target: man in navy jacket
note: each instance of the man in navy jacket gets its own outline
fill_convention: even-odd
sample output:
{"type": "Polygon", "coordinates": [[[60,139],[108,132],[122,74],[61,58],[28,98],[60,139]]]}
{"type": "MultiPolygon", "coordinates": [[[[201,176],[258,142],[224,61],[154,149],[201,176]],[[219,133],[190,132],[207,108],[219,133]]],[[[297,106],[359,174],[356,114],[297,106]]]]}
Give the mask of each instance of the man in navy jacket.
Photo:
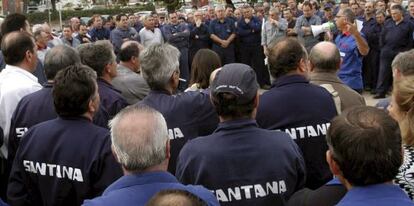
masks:
{"type": "Polygon", "coordinates": [[[305,163],[298,147],[288,134],[278,131],[271,131],[259,128],[254,119],[259,98],[255,71],[247,65],[234,63],[225,65],[218,73],[212,83],[211,94],[211,99],[220,118],[220,124],[213,134],[191,140],[182,149],[178,159],[176,175],[180,181],[186,184],[201,184],[214,192],[221,205],[282,205],[297,190],[302,188],[305,183],[305,163]]]}
{"type": "Polygon", "coordinates": [[[166,119],[169,133],[168,134],[171,141],[171,157],[168,171],[175,173],[176,159],[183,145],[189,140],[199,136],[211,134],[217,126],[218,120],[217,116],[211,104],[207,93],[199,92],[187,92],[175,94],[177,89],[180,75],[179,64],[179,53],[178,49],[168,44],[155,44],[146,48],[140,55],[141,71],[144,78],[147,82],[151,89],[148,96],[138,103],[147,105],[161,112],[166,119]]]}
{"type": "Polygon", "coordinates": [[[327,147],[325,137],[329,125],[329,121],[337,114],[335,105],[331,94],[323,88],[315,85],[310,84],[308,78],[309,70],[307,63],[308,56],[304,47],[295,39],[289,38],[279,42],[270,50],[269,57],[269,62],[271,75],[276,79],[273,83],[272,87],[269,91],[264,93],[260,98],[256,119],[259,125],[263,128],[274,130],[280,130],[289,134],[295,140],[302,152],[306,164],[307,178],[306,187],[315,189],[323,185],[332,178],[329,168],[325,159],[325,154],[327,147]]]}
{"type": "Polygon", "coordinates": [[[98,110],[100,100],[96,80],[96,73],[87,66],[79,65],[73,65],[59,72],[56,76],[54,82],[53,94],[55,109],[59,116],[55,119],[41,123],[29,129],[20,143],[13,165],[9,180],[7,195],[10,205],[80,205],[84,199],[96,197],[101,194],[106,187],[122,175],[121,169],[111,153],[109,131],[105,129],[92,124],[93,116],[98,110]]]}
{"type": "Polygon", "coordinates": [[[170,157],[170,142],[168,135],[167,125],[161,113],[150,107],[142,104],[138,104],[126,108],[117,115],[111,122],[112,149],[118,161],[123,166],[124,176],[109,186],[105,191],[102,196],[89,201],[84,202],[85,206],[100,205],[98,206],[115,205],[123,206],[136,205],[145,205],[146,202],[159,191],[167,189],[176,189],[185,190],[197,196],[211,206],[219,205],[217,201],[211,192],[201,186],[183,185],[172,175],[166,171],[168,166],[168,162],[170,157]]]}

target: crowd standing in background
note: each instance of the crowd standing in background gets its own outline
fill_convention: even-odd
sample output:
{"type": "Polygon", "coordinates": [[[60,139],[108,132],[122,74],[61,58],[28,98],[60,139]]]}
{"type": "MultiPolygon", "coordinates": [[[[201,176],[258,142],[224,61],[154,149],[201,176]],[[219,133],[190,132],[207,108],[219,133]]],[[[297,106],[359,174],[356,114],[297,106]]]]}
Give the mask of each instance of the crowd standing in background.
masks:
{"type": "Polygon", "coordinates": [[[190,203],[194,205],[356,205],[383,205],[414,205],[414,135],[414,0],[406,2],[377,0],[308,1],[284,0],[238,6],[216,5],[203,10],[195,8],[188,12],[151,13],[146,15],[122,14],[105,17],[95,13],[87,23],[74,16],[63,25],[61,34],[56,35],[47,23],[31,25],[23,14],[9,14],[1,24],[0,83],[0,205],[166,205],[190,203]],[[368,91],[379,100],[377,108],[365,106],[363,91],[368,91]]]}

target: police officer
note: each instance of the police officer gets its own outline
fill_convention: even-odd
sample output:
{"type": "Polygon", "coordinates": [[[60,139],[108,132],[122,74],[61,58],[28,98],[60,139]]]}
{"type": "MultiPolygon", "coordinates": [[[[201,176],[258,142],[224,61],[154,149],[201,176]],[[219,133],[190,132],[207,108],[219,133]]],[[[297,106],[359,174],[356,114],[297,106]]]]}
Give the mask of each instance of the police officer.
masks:
{"type": "Polygon", "coordinates": [[[53,94],[55,109],[60,117],[34,126],[26,133],[20,144],[11,172],[7,194],[10,205],[40,205],[44,204],[57,205],[80,205],[85,199],[94,197],[102,193],[105,188],[122,175],[121,169],[111,153],[109,130],[93,125],[92,118],[98,110],[100,100],[96,80],[96,73],[87,66],[79,65],[73,65],[59,72],[56,76],[54,82],[53,94]]]}
{"type": "Polygon", "coordinates": [[[163,26],[162,30],[165,38],[167,42],[179,49],[180,53],[180,74],[181,78],[185,79],[187,81],[182,83],[180,86],[180,90],[184,90],[187,88],[190,75],[189,71],[188,58],[189,39],[190,35],[190,31],[186,23],[179,23],[177,13],[174,12],[169,14],[170,22],[169,24],[163,26]]]}
{"type": "MultiPolygon", "coordinates": [[[[54,108],[52,92],[53,80],[58,72],[68,66],[80,63],[80,57],[76,50],[70,47],[62,45],[59,45],[52,48],[47,54],[45,58],[45,72],[48,79],[48,82],[44,84],[42,89],[31,94],[27,95],[20,100],[13,114],[11,122],[9,137],[9,147],[8,154],[9,170],[11,166],[19,145],[20,140],[30,127],[42,122],[54,119],[58,116],[54,108]]],[[[100,107],[98,113],[94,117],[93,122],[97,125],[106,128],[108,124],[109,116],[106,111],[101,108],[100,107]]]]}
{"type": "Polygon", "coordinates": [[[261,127],[273,130],[277,129],[290,134],[301,150],[306,164],[307,178],[306,187],[313,189],[320,187],[332,178],[330,171],[325,159],[325,154],[327,147],[325,138],[326,132],[329,126],[329,121],[337,114],[334,102],[330,94],[323,88],[309,83],[308,77],[310,70],[307,65],[308,57],[305,49],[296,39],[288,38],[277,43],[274,47],[270,49],[269,58],[269,64],[272,77],[276,79],[273,83],[273,87],[267,92],[261,95],[257,112],[256,120],[261,127]]]}
{"type": "Polygon", "coordinates": [[[162,113],[166,120],[169,132],[169,136],[171,143],[171,156],[168,171],[175,174],[176,159],[183,145],[189,140],[202,135],[207,135],[213,132],[217,125],[218,119],[213,109],[209,99],[209,95],[203,92],[186,92],[175,95],[178,85],[179,77],[180,73],[179,68],[179,54],[178,49],[168,44],[153,44],[145,49],[140,55],[141,71],[144,78],[147,82],[151,89],[148,95],[140,103],[150,106],[162,113]]]}
{"type": "Polygon", "coordinates": [[[111,83],[113,78],[117,77],[117,65],[115,60],[116,58],[111,45],[110,41],[100,41],[93,44],[90,43],[79,46],[78,49],[81,58],[81,62],[86,65],[89,66],[97,72],[98,78],[98,88],[103,108],[109,113],[110,118],[114,116],[122,109],[128,105],[126,101],[122,96],[120,91],[116,90],[111,83]]]}
{"type": "Polygon", "coordinates": [[[261,37],[262,21],[258,18],[253,16],[252,11],[253,10],[250,6],[246,6],[242,8],[243,14],[242,18],[237,23],[237,34],[239,38],[240,42],[240,54],[241,62],[250,66],[254,69],[257,75],[258,82],[260,86],[270,85],[270,81],[269,74],[264,64],[264,54],[263,49],[261,45],[261,37]]]}
{"type": "Polygon", "coordinates": [[[181,151],[178,159],[176,177],[185,184],[200,184],[212,190],[222,205],[282,205],[297,190],[303,187],[305,183],[305,163],[297,145],[287,134],[279,131],[270,131],[258,128],[256,121],[254,120],[259,98],[258,87],[254,70],[247,65],[236,63],[225,65],[216,75],[211,87],[211,97],[216,111],[220,118],[220,124],[213,134],[195,139],[188,142],[181,151]],[[270,184],[275,190],[264,192],[270,184]],[[228,191],[237,191],[234,196],[228,191]],[[254,191],[256,195],[251,195],[254,191]]]}
{"type": "Polygon", "coordinates": [[[212,39],[213,43],[212,48],[220,57],[223,65],[230,63],[235,63],[235,53],[233,41],[236,37],[235,30],[235,26],[233,21],[225,17],[224,8],[223,6],[218,6],[215,8],[217,19],[212,20],[209,25],[210,38],[212,39]]]}

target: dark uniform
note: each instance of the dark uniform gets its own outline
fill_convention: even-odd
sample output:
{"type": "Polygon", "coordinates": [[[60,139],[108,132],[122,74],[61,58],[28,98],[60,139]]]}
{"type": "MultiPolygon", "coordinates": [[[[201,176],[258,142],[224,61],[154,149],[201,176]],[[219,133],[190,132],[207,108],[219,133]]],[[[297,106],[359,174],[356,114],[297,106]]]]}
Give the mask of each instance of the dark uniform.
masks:
{"type": "Polygon", "coordinates": [[[380,49],[379,40],[382,29],[382,26],[376,22],[375,18],[370,18],[368,21],[364,18],[360,18],[360,20],[363,20],[363,27],[361,31],[365,36],[369,47],[370,48],[369,52],[363,59],[362,73],[363,77],[364,87],[370,89],[375,90],[377,82],[378,76],[379,66],[380,62],[379,61],[380,49]]]}
{"type": "Polygon", "coordinates": [[[237,22],[237,34],[239,38],[241,50],[240,51],[240,57],[241,63],[251,66],[255,71],[257,76],[257,80],[260,86],[266,85],[270,85],[270,80],[269,73],[266,68],[264,62],[265,56],[264,58],[264,53],[263,48],[261,45],[261,34],[262,22],[256,17],[252,17],[248,23],[246,23],[244,18],[243,18],[237,22]]]}
{"type": "Polygon", "coordinates": [[[275,130],[280,130],[289,134],[295,141],[301,150],[306,164],[307,178],[306,186],[312,189],[316,189],[332,179],[332,175],[326,161],[326,152],[328,148],[325,137],[332,118],[337,115],[335,104],[330,94],[324,88],[311,84],[303,75],[285,75],[276,80],[269,91],[261,95],[256,118],[259,125],[263,128],[275,130]]]}
{"type": "Polygon", "coordinates": [[[189,184],[202,185],[213,191],[222,206],[227,205],[282,205],[296,191],[304,186],[305,182],[305,163],[298,147],[294,141],[286,134],[282,132],[265,130],[258,128],[255,120],[247,119],[233,120],[220,123],[218,127],[214,133],[208,136],[196,138],[188,142],[181,151],[178,159],[176,176],[183,184],[189,184]]]}
{"type": "Polygon", "coordinates": [[[94,42],[100,40],[109,40],[110,38],[110,30],[107,29],[103,27],[100,29],[94,28],[89,31],[89,33],[88,33],[91,38],[92,41],[94,42]]]}
{"type": "MultiPolygon", "coordinates": [[[[58,116],[55,110],[53,101],[52,88],[52,84],[46,83],[43,89],[28,95],[22,98],[18,104],[14,112],[12,117],[9,135],[8,154],[8,159],[10,168],[12,163],[19,145],[21,139],[27,131],[31,127],[39,123],[54,119],[58,116]]],[[[93,124],[106,128],[108,127],[109,116],[107,112],[101,107],[100,108],[94,118],[93,124]]]]}
{"type": "Polygon", "coordinates": [[[124,98],[122,97],[121,92],[117,90],[110,84],[104,80],[100,78],[99,77],[97,82],[98,86],[98,91],[100,96],[101,104],[108,113],[111,119],[113,117],[120,111],[125,107],[129,105],[128,104],[124,98]]]}
{"type": "MultiPolygon", "coordinates": [[[[223,22],[221,22],[217,19],[211,21],[209,27],[209,31],[210,35],[213,34],[217,36],[219,38],[223,40],[227,40],[232,34],[235,34],[235,26],[233,20],[226,18],[225,18],[223,22]]],[[[223,65],[236,62],[235,61],[235,53],[234,42],[230,43],[227,48],[224,48],[216,42],[213,41],[212,48],[213,52],[214,51],[220,56],[222,65],[223,65]]]]}
{"type": "Polygon", "coordinates": [[[111,151],[111,144],[109,130],[97,126],[84,117],[73,117],[69,118],[59,117],[56,119],[44,122],[34,126],[28,131],[21,142],[14,161],[9,181],[8,191],[7,192],[10,205],[81,205],[84,199],[89,199],[100,195],[107,186],[123,175],[120,166],[115,160],[111,151]]]}
{"type": "Polygon", "coordinates": [[[385,95],[391,87],[392,83],[392,74],[391,65],[394,58],[398,53],[412,49],[414,44],[413,39],[414,26],[413,23],[405,19],[397,25],[392,19],[388,19],[385,23],[384,27],[381,33],[380,42],[381,47],[380,62],[380,68],[377,85],[377,93],[381,95],[385,95]]]}
{"type": "Polygon", "coordinates": [[[190,75],[188,61],[188,55],[189,43],[190,31],[186,24],[184,23],[183,23],[175,25],[169,24],[163,26],[162,30],[166,41],[177,48],[180,52],[179,66],[180,68],[180,77],[181,77],[187,81],[187,83],[183,85],[180,85],[181,89],[184,90],[188,87],[188,82],[190,78],[190,75]]]}
{"type": "Polygon", "coordinates": [[[186,92],[175,95],[171,95],[163,91],[150,91],[149,95],[138,103],[147,105],[155,109],[161,113],[166,120],[171,144],[171,157],[169,163],[168,171],[174,174],[176,169],[176,160],[181,149],[185,143],[189,140],[199,136],[208,135],[212,133],[218,124],[218,117],[210,102],[209,95],[201,92],[186,92]]]}
{"type": "Polygon", "coordinates": [[[190,40],[189,59],[189,63],[190,67],[193,59],[198,50],[205,48],[209,48],[210,42],[210,34],[208,30],[208,26],[204,23],[202,23],[199,28],[194,24],[189,26],[190,30],[190,40]]]}

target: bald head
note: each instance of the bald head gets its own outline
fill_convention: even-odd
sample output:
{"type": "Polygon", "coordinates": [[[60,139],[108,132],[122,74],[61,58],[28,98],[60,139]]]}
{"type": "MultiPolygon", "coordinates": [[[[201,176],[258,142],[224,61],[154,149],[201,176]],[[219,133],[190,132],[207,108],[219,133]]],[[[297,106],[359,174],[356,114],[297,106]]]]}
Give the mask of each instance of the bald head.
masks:
{"type": "Polygon", "coordinates": [[[330,42],[325,41],[319,43],[313,47],[310,53],[309,59],[310,59],[311,64],[315,71],[321,71],[336,72],[340,65],[340,56],[339,51],[336,46],[336,45],[330,42]]]}

